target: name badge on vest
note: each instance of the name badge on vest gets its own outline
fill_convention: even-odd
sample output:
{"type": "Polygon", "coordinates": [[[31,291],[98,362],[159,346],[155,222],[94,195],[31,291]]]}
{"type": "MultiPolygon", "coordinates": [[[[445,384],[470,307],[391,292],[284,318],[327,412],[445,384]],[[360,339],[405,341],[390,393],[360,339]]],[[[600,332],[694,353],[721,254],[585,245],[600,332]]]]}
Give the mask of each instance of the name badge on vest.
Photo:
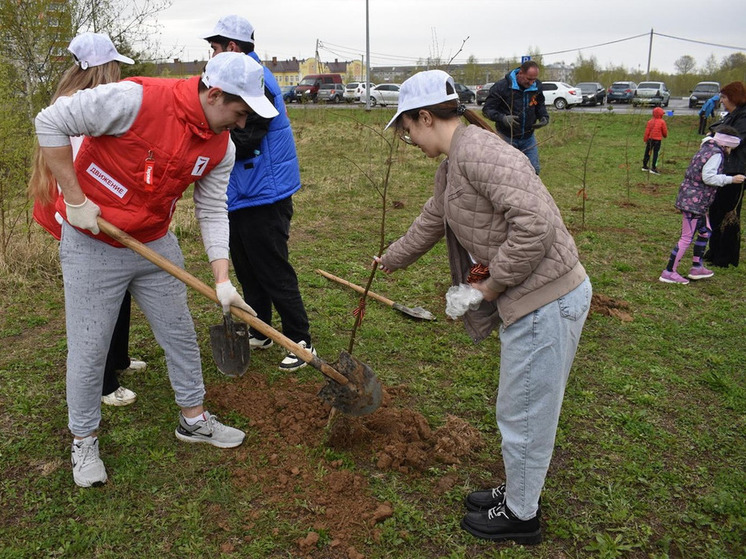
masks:
{"type": "Polygon", "coordinates": [[[105,188],[121,200],[125,200],[129,191],[128,188],[117,181],[94,163],[91,163],[87,169],[86,172],[105,188]]]}
{"type": "Polygon", "coordinates": [[[191,175],[201,177],[204,173],[210,160],[210,157],[199,156],[196,161],[193,169],[191,175]]]}

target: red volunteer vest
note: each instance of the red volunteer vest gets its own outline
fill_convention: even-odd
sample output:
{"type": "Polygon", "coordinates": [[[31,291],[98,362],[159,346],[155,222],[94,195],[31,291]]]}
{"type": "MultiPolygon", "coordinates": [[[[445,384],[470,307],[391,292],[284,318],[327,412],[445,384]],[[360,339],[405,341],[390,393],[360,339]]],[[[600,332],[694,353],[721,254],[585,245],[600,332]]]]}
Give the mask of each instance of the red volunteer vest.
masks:
{"type": "MultiPolygon", "coordinates": [[[[88,198],[100,207],[102,217],[145,244],[166,235],[177,202],[189,185],[207,175],[225,157],[229,136],[227,132],[216,135],[210,130],[198,96],[198,76],[185,80],[154,78],[129,78],[143,86],[143,100],[141,108],[131,128],[122,136],[86,137],[75,161],[75,169],[81,188],[88,198]]],[[[114,246],[122,246],[103,233],[94,237],[114,246]]],[[[57,212],[66,217],[64,200],[60,197],[56,205],[57,212]]],[[[82,232],[93,236],[89,231],[82,232]]]]}

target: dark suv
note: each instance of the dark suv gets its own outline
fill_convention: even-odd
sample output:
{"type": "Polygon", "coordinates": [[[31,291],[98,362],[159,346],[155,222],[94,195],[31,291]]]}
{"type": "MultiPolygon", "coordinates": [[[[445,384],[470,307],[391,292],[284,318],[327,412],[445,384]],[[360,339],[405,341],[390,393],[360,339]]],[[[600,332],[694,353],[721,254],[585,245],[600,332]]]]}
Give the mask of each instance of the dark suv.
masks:
{"type": "Polygon", "coordinates": [[[455,85],[459,98],[459,102],[466,104],[472,103],[475,101],[476,95],[473,91],[460,83],[456,83],[455,85]]]}
{"type": "Polygon", "coordinates": [[[609,104],[616,101],[618,103],[631,103],[637,86],[636,82],[628,81],[619,81],[613,83],[609,88],[607,92],[607,100],[609,104]]]}
{"type": "Polygon", "coordinates": [[[720,82],[699,82],[691,92],[688,104],[689,108],[694,108],[703,104],[712,97],[720,92],[720,82]]]}
{"type": "Polygon", "coordinates": [[[328,84],[322,84],[319,88],[314,102],[330,103],[334,103],[334,104],[342,102],[344,96],[345,88],[343,84],[337,83],[332,83],[328,84]]]}
{"type": "Polygon", "coordinates": [[[595,105],[599,104],[603,105],[606,99],[606,90],[604,86],[597,82],[584,82],[576,84],[576,88],[581,90],[583,100],[582,105],[595,105]]]}

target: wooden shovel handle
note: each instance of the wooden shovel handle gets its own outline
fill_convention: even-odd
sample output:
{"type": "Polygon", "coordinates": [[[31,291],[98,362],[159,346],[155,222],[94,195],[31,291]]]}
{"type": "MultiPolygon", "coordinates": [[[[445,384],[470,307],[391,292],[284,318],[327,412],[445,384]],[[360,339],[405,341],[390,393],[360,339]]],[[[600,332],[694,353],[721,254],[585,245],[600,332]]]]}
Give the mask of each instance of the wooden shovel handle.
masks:
{"type": "MultiPolygon", "coordinates": [[[[365,289],[362,287],[317,268],[316,272],[329,279],[336,282],[351,288],[360,293],[365,293],[365,289]]],[[[396,302],[369,290],[367,296],[393,307],[396,302]]]]}
{"type": "MultiPolygon", "coordinates": [[[[220,304],[215,290],[191,274],[102,218],[98,217],[97,221],[100,229],[115,240],[131,249],[143,257],[216,303],[220,304]]],[[[230,310],[233,315],[274,341],[341,385],[349,384],[349,379],[337,371],[327,363],[316,356],[311,352],[288,338],[281,333],[254,316],[240,308],[232,306],[230,310]]]]}

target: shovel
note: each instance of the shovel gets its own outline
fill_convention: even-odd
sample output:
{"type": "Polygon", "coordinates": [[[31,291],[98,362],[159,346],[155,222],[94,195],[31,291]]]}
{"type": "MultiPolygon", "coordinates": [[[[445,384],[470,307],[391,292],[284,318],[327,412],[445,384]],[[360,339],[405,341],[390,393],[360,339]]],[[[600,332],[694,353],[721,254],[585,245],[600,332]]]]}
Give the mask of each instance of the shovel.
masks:
{"type": "MultiPolygon", "coordinates": [[[[408,307],[368,290],[367,295],[372,298],[386,304],[407,315],[418,319],[427,320],[436,320],[436,316],[423,308],[418,306],[413,308],[408,307]]],[[[365,293],[365,289],[348,281],[317,268],[316,272],[331,280],[351,288],[361,293],[365,293]]]]}
{"type": "Polygon", "coordinates": [[[249,333],[246,324],[242,322],[234,322],[230,313],[223,313],[223,324],[210,326],[209,330],[213,356],[217,367],[220,372],[230,377],[242,376],[248,370],[250,359],[249,333]]]}
{"type": "MultiPolygon", "coordinates": [[[[334,367],[324,361],[307,349],[299,345],[254,316],[240,308],[232,306],[230,310],[232,315],[238,318],[297,356],[321,372],[327,378],[327,383],[319,392],[319,397],[333,407],[344,413],[354,416],[360,416],[372,413],[380,406],[382,399],[382,386],[370,367],[343,351],[334,367]]],[[[220,303],[215,290],[177,265],[98,216],[97,221],[102,231],[118,242],[132,250],[216,303],[220,303]]]]}

